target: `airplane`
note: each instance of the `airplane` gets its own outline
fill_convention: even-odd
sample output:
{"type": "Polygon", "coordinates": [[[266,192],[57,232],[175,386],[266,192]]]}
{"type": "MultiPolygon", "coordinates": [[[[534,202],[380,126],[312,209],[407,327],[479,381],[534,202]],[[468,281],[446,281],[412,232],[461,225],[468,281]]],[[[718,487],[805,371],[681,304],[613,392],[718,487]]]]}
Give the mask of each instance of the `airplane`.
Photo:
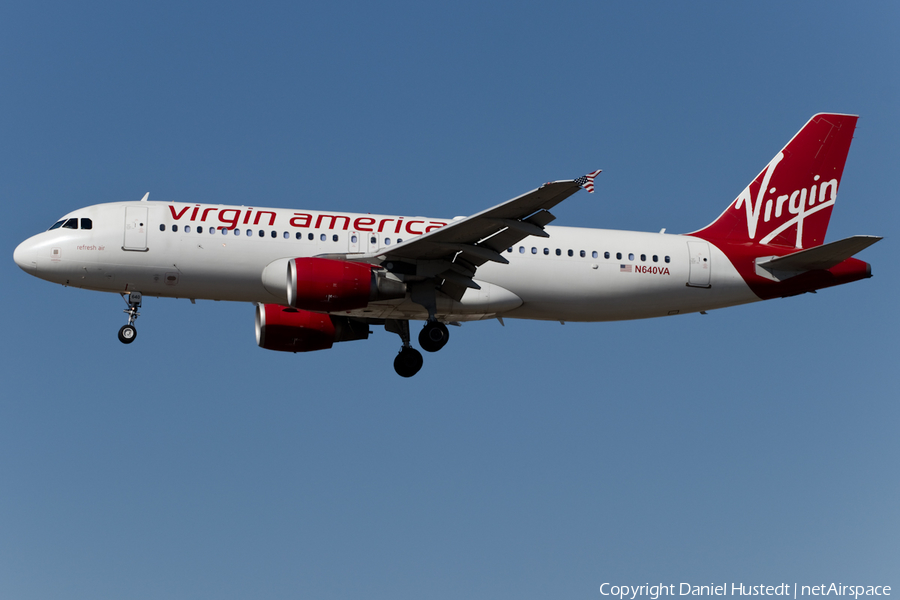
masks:
{"type": "Polygon", "coordinates": [[[871,265],[852,256],[883,238],[876,236],[855,236],[825,244],[824,240],[858,117],[849,114],[815,114],[713,223],[684,235],[554,226],[550,209],[583,188],[592,193],[598,170],[575,180],[555,181],[469,217],[446,219],[191,203],[142,200],[99,204],[75,210],[15,248],[14,260],[26,273],[61,285],[121,294],[126,303],[127,322],[118,332],[119,341],[128,345],[137,338],[135,324],[144,296],[248,302],[255,304],[256,341],[261,348],[295,353],[329,349],[337,342],[366,339],[375,325],[400,336],[402,345],[393,362],[396,373],[410,378],[423,367],[423,356],[411,345],[410,321],[425,321],[417,340],[424,351],[437,352],[449,341],[448,325],[487,319],[524,319],[578,322],[625,320],[695,313],[769,299],[798,295],[871,277],[871,265]]]}

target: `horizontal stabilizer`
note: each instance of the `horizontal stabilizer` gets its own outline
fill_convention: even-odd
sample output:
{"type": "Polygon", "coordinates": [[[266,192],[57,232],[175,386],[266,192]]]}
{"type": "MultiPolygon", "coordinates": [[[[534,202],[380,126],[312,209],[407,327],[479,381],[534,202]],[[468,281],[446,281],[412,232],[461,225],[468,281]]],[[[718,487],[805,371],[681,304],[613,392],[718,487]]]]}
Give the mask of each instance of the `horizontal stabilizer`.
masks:
{"type": "Polygon", "coordinates": [[[883,238],[878,236],[853,236],[848,238],[797,252],[786,256],[767,258],[758,258],[756,265],[758,269],[764,269],[779,279],[783,279],[786,277],[777,276],[775,272],[795,274],[815,270],[828,270],[883,238]]]}

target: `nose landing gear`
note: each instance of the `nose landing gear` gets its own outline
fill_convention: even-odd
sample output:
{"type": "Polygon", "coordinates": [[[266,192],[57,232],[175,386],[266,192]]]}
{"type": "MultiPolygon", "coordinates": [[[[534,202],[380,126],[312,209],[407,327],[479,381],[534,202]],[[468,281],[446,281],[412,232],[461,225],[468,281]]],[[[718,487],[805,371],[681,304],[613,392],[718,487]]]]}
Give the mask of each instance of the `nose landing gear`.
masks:
{"type": "Polygon", "coordinates": [[[118,333],[118,337],[119,341],[125,344],[129,344],[135,340],[137,333],[136,328],[132,325],[125,325],[120,328],[118,333]]]}
{"type": "Polygon", "coordinates": [[[118,335],[118,340],[124,344],[130,344],[136,339],[137,333],[136,329],[133,324],[140,314],[137,310],[141,307],[142,297],[141,292],[132,292],[127,294],[123,293],[120,294],[125,302],[128,304],[128,308],[123,311],[128,315],[128,323],[120,328],[118,335]]]}

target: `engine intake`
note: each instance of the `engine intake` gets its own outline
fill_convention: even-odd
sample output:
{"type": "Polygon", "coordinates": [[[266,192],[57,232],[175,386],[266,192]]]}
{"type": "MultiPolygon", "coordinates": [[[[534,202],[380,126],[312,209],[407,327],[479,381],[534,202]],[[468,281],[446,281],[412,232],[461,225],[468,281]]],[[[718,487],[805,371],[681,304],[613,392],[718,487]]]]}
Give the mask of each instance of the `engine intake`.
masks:
{"type": "Polygon", "coordinates": [[[389,275],[378,266],[365,263],[357,263],[340,260],[317,258],[297,258],[288,262],[287,285],[288,304],[292,307],[306,310],[332,312],[358,309],[366,306],[372,301],[404,298],[406,291],[405,284],[389,275]]]}
{"type": "Polygon", "coordinates": [[[307,311],[273,304],[257,305],[256,312],[256,338],[259,346],[270,350],[292,352],[304,352],[328,349],[336,342],[367,339],[369,331],[367,324],[345,317],[341,317],[307,311]]]}

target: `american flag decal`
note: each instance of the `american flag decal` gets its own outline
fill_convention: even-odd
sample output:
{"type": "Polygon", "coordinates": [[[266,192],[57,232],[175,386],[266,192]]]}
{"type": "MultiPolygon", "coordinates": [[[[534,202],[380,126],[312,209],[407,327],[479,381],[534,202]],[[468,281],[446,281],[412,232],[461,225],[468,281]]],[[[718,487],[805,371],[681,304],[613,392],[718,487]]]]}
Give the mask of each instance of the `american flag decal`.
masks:
{"type": "Polygon", "coordinates": [[[632,272],[632,265],[628,264],[620,264],[620,272],[632,272]]]}
{"type": "Polygon", "coordinates": [[[576,184],[585,189],[590,193],[594,193],[594,179],[601,171],[600,169],[574,180],[576,184]]]}

